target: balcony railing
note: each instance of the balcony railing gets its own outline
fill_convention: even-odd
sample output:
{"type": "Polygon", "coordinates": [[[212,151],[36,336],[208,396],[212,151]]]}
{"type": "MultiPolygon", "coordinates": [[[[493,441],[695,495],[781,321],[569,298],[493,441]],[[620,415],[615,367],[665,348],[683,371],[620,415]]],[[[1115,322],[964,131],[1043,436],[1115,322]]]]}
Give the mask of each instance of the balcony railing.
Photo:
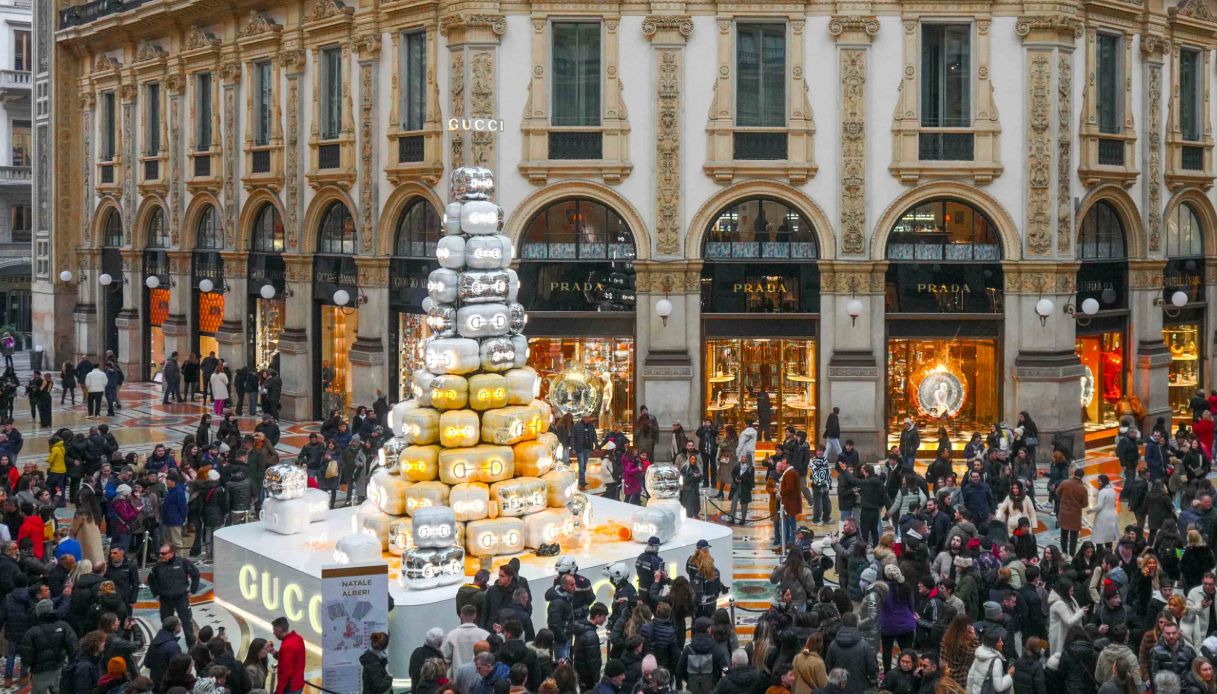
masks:
{"type": "Polygon", "coordinates": [[[399,157],[399,164],[416,163],[424,161],[425,156],[424,143],[424,138],[421,134],[420,135],[405,136],[398,139],[399,157]]]}
{"type": "Polygon", "coordinates": [[[265,174],[270,173],[271,165],[271,152],[268,150],[254,150],[251,154],[251,163],[252,173],[257,174],[265,174]]]}
{"type": "Polygon", "coordinates": [[[919,160],[924,161],[974,161],[974,133],[921,132],[919,136],[919,160]]]}
{"type": "Polygon", "coordinates": [[[594,131],[589,132],[567,131],[551,131],[548,136],[548,157],[552,160],[595,160],[603,158],[603,133],[594,131]]]}
{"type": "Polygon", "coordinates": [[[1107,139],[1098,139],[1098,164],[1105,166],[1124,166],[1124,142],[1121,140],[1107,139]]]}
{"type": "Polygon", "coordinates": [[[68,8],[60,11],[60,29],[64,29],[82,25],[110,15],[137,8],[150,0],[93,0],[84,4],[68,8]]]}
{"type": "Polygon", "coordinates": [[[341,167],[341,145],[337,144],[324,144],[318,146],[318,168],[323,170],[328,169],[336,169],[341,167]]]}
{"type": "Polygon", "coordinates": [[[32,178],[32,168],[28,166],[0,166],[0,184],[26,183],[30,183],[32,178]]]}
{"type": "Polygon", "coordinates": [[[1181,147],[1181,169],[1188,171],[1204,171],[1204,147],[1188,145],[1181,147]]]}
{"type": "Polygon", "coordinates": [[[787,133],[783,131],[762,131],[758,132],[736,131],[733,135],[733,159],[738,160],[765,160],[770,161],[787,159],[788,145],[787,133]]]}
{"type": "Polygon", "coordinates": [[[0,69],[0,88],[23,87],[27,90],[31,88],[31,74],[29,71],[0,69]]]}

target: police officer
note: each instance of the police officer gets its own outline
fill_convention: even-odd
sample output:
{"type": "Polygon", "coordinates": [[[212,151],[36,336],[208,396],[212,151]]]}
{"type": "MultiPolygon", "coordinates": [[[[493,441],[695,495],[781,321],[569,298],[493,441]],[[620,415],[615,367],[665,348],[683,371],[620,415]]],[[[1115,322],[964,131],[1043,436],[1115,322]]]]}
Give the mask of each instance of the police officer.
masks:
{"type": "Polygon", "coordinates": [[[659,557],[660,539],[655,536],[650,537],[644,550],[637,558],[635,564],[635,572],[638,578],[638,592],[649,599],[649,592],[654,580],[655,573],[663,569],[664,563],[661,557],[659,557]]]}
{"type": "Polygon", "coordinates": [[[631,616],[638,592],[634,585],[630,581],[630,571],[628,565],[623,562],[618,562],[605,569],[604,574],[608,579],[614,590],[611,606],[611,611],[607,624],[609,632],[613,631],[615,625],[620,623],[622,629],[631,616]]]}
{"type": "Polygon", "coordinates": [[[590,606],[595,602],[595,595],[590,580],[578,573],[578,566],[573,557],[563,556],[558,559],[555,566],[558,573],[553,585],[557,586],[563,575],[570,574],[575,578],[575,591],[570,597],[575,621],[587,618],[590,606]]]}
{"type": "Polygon", "coordinates": [[[160,605],[159,610],[162,621],[176,613],[181,622],[188,649],[194,645],[195,639],[189,602],[189,597],[199,589],[200,575],[194,564],[185,558],[176,556],[173,545],[165,544],[160,549],[160,560],[150,571],[147,582],[152,595],[159,600],[160,605]]]}
{"type": "Polygon", "coordinates": [[[699,539],[696,544],[696,550],[687,560],[685,566],[685,574],[691,579],[698,571],[698,564],[701,555],[709,552],[710,545],[708,541],[704,539],[699,539]]]}

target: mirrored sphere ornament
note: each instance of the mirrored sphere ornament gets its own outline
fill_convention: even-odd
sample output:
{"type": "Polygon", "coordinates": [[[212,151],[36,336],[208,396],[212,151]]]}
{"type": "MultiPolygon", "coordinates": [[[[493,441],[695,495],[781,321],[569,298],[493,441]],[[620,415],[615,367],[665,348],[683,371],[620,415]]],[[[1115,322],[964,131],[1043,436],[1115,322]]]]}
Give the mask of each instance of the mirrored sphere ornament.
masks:
{"type": "Polygon", "coordinates": [[[603,382],[582,364],[574,364],[565,370],[551,377],[548,400],[559,418],[569,413],[577,420],[585,416],[598,413],[603,393],[603,382]]]}

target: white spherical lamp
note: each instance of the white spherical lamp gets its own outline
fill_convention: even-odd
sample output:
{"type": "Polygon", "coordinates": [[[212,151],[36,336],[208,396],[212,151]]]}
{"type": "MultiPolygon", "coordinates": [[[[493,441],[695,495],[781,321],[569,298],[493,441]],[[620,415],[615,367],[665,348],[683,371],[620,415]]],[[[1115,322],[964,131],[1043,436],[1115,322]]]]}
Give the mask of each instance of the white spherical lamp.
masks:
{"type": "Polygon", "coordinates": [[[1038,301],[1035,306],[1035,310],[1038,316],[1045,318],[1051,314],[1054,308],[1053,302],[1050,299],[1044,298],[1038,301]]]}
{"type": "Polygon", "coordinates": [[[1188,295],[1182,291],[1177,291],[1172,294],[1171,303],[1177,308],[1183,308],[1188,302],[1188,295]]]}
{"type": "Polygon", "coordinates": [[[851,299],[846,305],[846,313],[852,318],[859,317],[863,309],[863,305],[861,301],[856,299],[851,299]]]}
{"type": "Polygon", "coordinates": [[[160,285],[160,281],[158,276],[154,275],[151,275],[146,278],[145,283],[148,288],[153,290],[157,289],[160,285]]]}
{"type": "Polygon", "coordinates": [[[59,273],[59,277],[62,282],[69,282],[72,280],[73,276],[72,272],[68,270],[64,270],[59,273]]]}
{"type": "Polygon", "coordinates": [[[199,282],[199,290],[203,293],[211,293],[215,287],[214,288],[214,283],[211,279],[205,278],[199,282]]]}
{"type": "Polygon", "coordinates": [[[271,284],[265,284],[260,288],[259,293],[262,298],[268,300],[273,299],[276,293],[275,287],[271,284]]]}
{"type": "Polygon", "coordinates": [[[430,297],[425,297],[421,303],[421,308],[425,313],[429,313],[432,308],[434,307],[434,303],[430,297]]]}
{"type": "Polygon", "coordinates": [[[102,273],[98,278],[99,283],[103,286],[108,286],[114,281],[111,275],[107,273],[102,273]]]}
{"type": "Polygon", "coordinates": [[[655,308],[655,312],[661,319],[665,327],[666,325],[668,317],[672,314],[673,306],[670,300],[664,298],[657,301],[655,308]]]}
{"type": "Polygon", "coordinates": [[[333,294],[333,301],[338,306],[346,306],[350,300],[350,295],[346,290],[340,289],[333,294]]]}
{"type": "Polygon", "coordinates": [[[1090,316],[1096,315],[1100,307],[1098,301],[1092,297],[1082,301],[1082,311],[1085,315],[1090,316]]]}

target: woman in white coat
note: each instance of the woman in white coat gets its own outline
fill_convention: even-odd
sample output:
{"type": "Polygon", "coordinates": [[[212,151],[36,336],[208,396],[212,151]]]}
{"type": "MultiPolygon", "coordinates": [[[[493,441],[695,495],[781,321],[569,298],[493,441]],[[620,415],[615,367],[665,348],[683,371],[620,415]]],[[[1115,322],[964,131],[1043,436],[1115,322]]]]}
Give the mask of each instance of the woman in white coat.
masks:
{"type": "MultiPolygon", "coordinates": [[[[982,694],[986,680],[990,680],[994,691],[999,694],[1012,691],[1014,668],[1006,669],[1001,655],[1003,644],[1002,636],[1006,633],[1001,629],[987,629],[982,636],[981,644],[975,652],[973,661],[966,678],[966,689],[969,694],[982,694]]],[[[1011,634],[1005,638],[1014,638],[1011,634]]]]}
{"type": "Polygon", "coordinates": [[[1119,520],[1116,502],[1116,493],[1105,473],[1097,477],[1099,484],[1099,489],[1095,503],[1091,508],[1087,509],[1087,513],[1094,515],[1092,523],[1090,539],[1096,546],[1110,550],[1113,544],[1120,539],[1119,520]]]}
{"type": "Polygon", "coordinates": [[[1079,608],[1072,596],[1073,590],[1073,583],[1069,578],[1062,577],[1057,579],[1048,598],[1049,614],[1049,633],[1050,657],[1060,654],[1065,636],[1071,627],[1082,622],[1090,608],[1079,608]]]}
{"type": "Polygon", "coordinates": [[[1034,503],[1027,494],[1022,481],[1016,480],[1011,483],[1009,496],[997,507],[996,518],[1003,521],[1007,524],[1009,536],[1013,536],[1018,526],[1019,520],[1025,517],[1029,519],[1033,532],[1037,525],[1037,519],[1034,503]]]}
{"type": "Polygon", "coordinates": [[[229,396],[228,388],[229,382],[227,376],[218,366],[209,379],[209,383],[212,393],[214,412],[217,415],[222,415],[226,401],[229,396]]]}

